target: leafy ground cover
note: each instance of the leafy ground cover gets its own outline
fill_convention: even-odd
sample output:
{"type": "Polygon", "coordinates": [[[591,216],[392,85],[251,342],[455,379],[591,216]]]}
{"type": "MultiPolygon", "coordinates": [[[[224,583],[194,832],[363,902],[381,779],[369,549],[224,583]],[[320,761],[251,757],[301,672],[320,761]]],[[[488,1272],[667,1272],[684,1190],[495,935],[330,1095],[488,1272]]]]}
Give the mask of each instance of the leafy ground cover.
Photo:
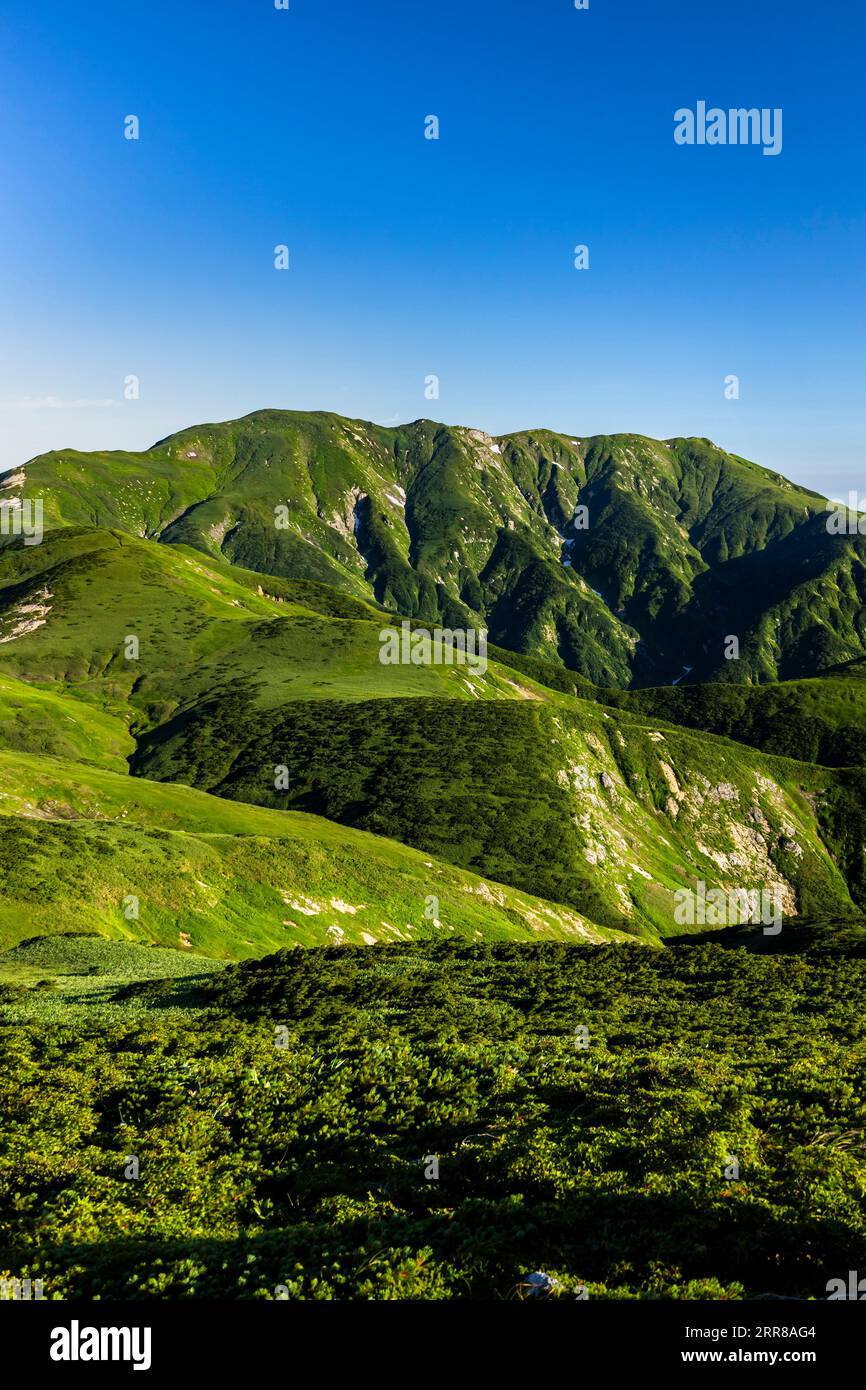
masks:
{"type": "MultiPolygon", "coordinates": [[[[35,987],[5,1003],[1,1105],[7,1118],[0,1161],[0,1268],[44,1280],[47,1297],[520,1298],[527,1273],[541,1268],[555,1278],[554,1297],[673,1298],[826,1297],[826,1283],[866,1261],[866,1032],[861,1005],[866,977],[863,931],[837,923],[739,947],[689,943],[664,948],[446,943],[283,952],[190,979],[132,979],[138,966],[118,960],[113,1002],[91,1013],[80,997],[63,1006],[35,987]]],[[[70,961],[63,946],[53,966],[83,968],[87,946],[70,961]]],[[[30,943],[20,954],[34,965],[42,947],[30,943]]]]}

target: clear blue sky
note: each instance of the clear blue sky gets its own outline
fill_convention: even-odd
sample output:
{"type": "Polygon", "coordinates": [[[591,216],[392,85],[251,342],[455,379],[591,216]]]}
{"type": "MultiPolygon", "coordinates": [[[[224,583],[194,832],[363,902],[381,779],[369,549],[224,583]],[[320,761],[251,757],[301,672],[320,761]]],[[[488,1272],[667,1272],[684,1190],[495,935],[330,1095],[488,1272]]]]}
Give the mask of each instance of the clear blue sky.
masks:
{"type": "Polygon", "coordinates": [[[0,469],[54,446],[140,448],[175,429],[268,406],[326,410],[390,422],[426,416],[501,432],[542,425],[578,434],[632,430],[654,435],[699,434],[827,492],[866,488],[864,402],[866,391],[864,6],[854,0],[691,0],[591,0],[587,12],[564,0],[297,0],[283,13],[269,0],[79,0],[3,0],[0,4],[0,323],[0,469]],[[783,153],[772,159],[754,147],[677,147],[672,113],[701,99],[712,105],[783,108],[783,153]],[[423,139],[423,117],[436,113],[442,122],[439,142],[423,139]],[[139,143],[123,139],[123,118],[135,113],[142,123],[139,143]],[[733,372],[741,378],[740,400],[725,401],[722,381],[733,372]],[[590,271],[573,269],[575,244],[590,245],[590,271]],[[290,271],[272,268],[276,243],[290,246],[290,271]],[[140,400],[123,400],[124,377],[140,377],[140,400]],[[440,400],[423,399],[427,374],[441,378],[440,400]]]}

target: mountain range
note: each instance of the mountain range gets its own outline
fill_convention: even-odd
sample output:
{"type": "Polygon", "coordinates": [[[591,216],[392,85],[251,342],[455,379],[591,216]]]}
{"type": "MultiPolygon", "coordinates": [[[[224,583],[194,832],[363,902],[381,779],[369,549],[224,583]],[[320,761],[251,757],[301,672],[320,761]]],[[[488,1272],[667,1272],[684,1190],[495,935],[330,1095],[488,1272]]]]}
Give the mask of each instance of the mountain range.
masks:
{"type": "Polygon", "coordinates": [[[189,428],[138,454],[54,451],[0,477],[0,500],[41,502],[45,531],[40,545],[7,534],[0,550],[0,876],[0,942],[72,928],[234,959],[282,946],[417,940],[453,933],[494,940],[657,941],[681,932],[673,907],[682,888],[771,889],[789,918],[859,917],[866,901],[863,867],[866,739],[866,537],[828,530],[826,499],[700,438],[657,441],[631,434],[578,438],[538,429],[504,437],[422,421],[393,429],[333,415],[266,410],[235,421],[189,428]],[[405,621],[416,628],[483,629],[490,637],[486,666],[383,664],[382,628],[405,621]]]}
{"type": "Polygon", "coordinates": [[[182,544],[258,573],[319,582],[413,618],[453,625],[484,624],[493,643],[562,664],[603,685],[664,684],[678,679],[752,681],[800,678],[864,655],[864,536],[829,533],[825,498],[701,439],[654,440],[632,434],[576,438],[538,429],[496,439],[478,429],[449,427],[423,420],[394,429],[323,413],[260,411],[239,420],[187,429],[140,453],[81,454],[66,449],[42,456],[5,480],[9,495],[44,498],[46,525],[110,528],[169,545],[182,544]],[[729,633],[740,639],[739,664],[725,659],[724,642],[729,633]],[[574,526],[575,507],[586,508],[585,525],[574,526]]]}

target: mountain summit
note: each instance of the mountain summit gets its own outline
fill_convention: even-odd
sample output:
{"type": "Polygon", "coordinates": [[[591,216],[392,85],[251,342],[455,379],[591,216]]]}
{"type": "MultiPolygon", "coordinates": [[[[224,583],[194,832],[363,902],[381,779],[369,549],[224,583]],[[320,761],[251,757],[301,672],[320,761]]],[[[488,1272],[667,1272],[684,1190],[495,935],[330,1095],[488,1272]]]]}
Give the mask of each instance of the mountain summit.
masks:
{"type": "Polygon", "coordinates": [[[809,676],[865,654],[866,537],[829,534],[825,498],[700,438],[656,440],[633,434],[575,437],[538,429],[495,438],[480,430],[419,420],[393,429],[321,412],[259,411],[238,420],[190,427],[140,453],[56,451],[36,458],[1,482],[5,499],[42,497],[46,528],[96,526],[194,549],[262,574],[320,582],[418,620],[487,628],[492,643],[573,669],[600,685],[621,687],[704,681],[756,682],[809,676]],[[737,639],[738,659],[730,659],[731,636],[737,639]]]}

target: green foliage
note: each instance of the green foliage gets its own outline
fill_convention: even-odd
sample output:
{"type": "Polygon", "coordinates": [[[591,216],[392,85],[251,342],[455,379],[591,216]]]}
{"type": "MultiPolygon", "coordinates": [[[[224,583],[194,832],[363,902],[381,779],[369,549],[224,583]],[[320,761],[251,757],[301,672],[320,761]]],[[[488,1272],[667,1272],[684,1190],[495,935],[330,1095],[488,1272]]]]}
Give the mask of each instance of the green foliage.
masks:
{"type": "MultiPolygon", "coordinates": [[[[596,697],[606,705],[732,738],[774,754],[833,767],[842,767],[866,763],[866,686],[848,673],[835,677],[755,686],[730,684],[681,685],[629,691],[596,690],[596,697]]],[[[590,694],[583,685],[574,692],[586,698],[590,694]]]]}
{"type": "Polygon", "coordinates": [[[866,910],[866,688],[860,663],[866,541],[827,534],[822,499],[703,440],[654,441],[630,434],[575,441],[543,430],[501,439],[422,420],[394,431],[321,413],[268,412],[182,432],[140,455],[61,452],[28,463],[22,493],[44,499],[49,529],[42,545],[0,547],[0,942],[18,944],[0,956],[0,1273],[43,1279],[50,1298],[521,1299],[530,1270],[547,1269],[560,1297],[666,1298],[823,1297],[828,1279],[866,1262],[864,1106],[866,910]],[[779,938],[738,929],[698,943],[675,923],[675,894],[697,883],[781,888],[789,917],[779,938]],[[494,642],[487,671],[380,662],[381,629],[405,616],[415,623],[487,627],[494,642]],[[741,636],[740,661],[723,660],[724,634],[741,636]],[[576,502],[590,507],[588,530],[570,526],[576,502]]]}
{"type": "Polygon", "coordinates": [[[605,687],[670,682],[690,665],[696,679],[743,682],[806,676],[861,655],[866,538],[827,534],[823,498],[700,438],[659,441],[628,433],[577,440],[543,430],[493,439],[482,432],[420,420],[394,430],[329,414],[263,410],[239,420],[191,427],[140,454],[55,452],[29,462],[20,494],[43,499],[48,527],[101,527],[159,541],[295,584],[336,589],[350,601],[377,602],[410,618],[486,626],[497,644],[574,670],[605,687]],[[740,634],[743,658],[735,663],[723,661],[723,641],[727,633],[740,634]],[[575,531],[570,522],[576,502],[590,510],[589,528],[575,531]]]}
{"type": "Polygon", "coordinates": [[[565,1298],[586,1286],[591,1297],[733,1298],[769,1295],[824,1298],[827,1280],[866,1261],[865,1034],[860,1002],[866,981],[864,937],[815,931],[750,951],[691,944],[665,949],[447,944],[282,953],[199,980],[189,1024],[158,995],[107,1021],[28,1023],[25,1014],[4,1030],[0,1100],[5,1118],[0,1170],[0,1266],[45,1281],[47,1297],[400,1298],[513,1298],[533,1268],[553,1273],[565,1298]],[[140,1178],[124,1177],[130,1154],[139,1158],[140,1178]],[[439,1158],[439,1181],[424,1178],[431,1155],[439,1158]]]}
{"type": "Polygon", "coordinates": [[[738,880],[757,887],[778,874],[794,885],[799,910],[829,912],[852,906],[847,890],[821,839],[815,810],[800,792],[829,781],[802,764],[788,765],[668,727],[664,733],[629,715],[619,719],[581,701],[456,701],[446,700],[296,701],[253,718],[250,694],[239,684],[143,736],[131,765],[139,776],[189,782],[219,796],[262,805],[291,807],[401,841],[492,879],[573,907],[594,923],[654,937],[674,931],[674,892],[691,881],[726,882],[719,863],[737,854],[738,880]],[[766,852],[744,858],[743,839],[755,823],[765,824],[766,852]],[[289,770],[289,790],[275,792],[271,774],[275,753],[289,770]],[[784,852],[783,824],[797,829],[791,853],[784,852]]]}
{"type": "Polygon", "coordinates": [[[409,939],[433,931],[467,934],[477,939],[610,939],[606,930],[563,907],[497,884],[393,841],[290,810],[267,809],[209,796],[180,785],[154,783],[79,764],[0,752],[0,900],[0,944],[12,944],[37,932],[77,929],[129,941],[145,941],[235,959],[289,945],[320,945],[334,938],[358,944],[409,939]],[[127,915],[129,894],[140,900],[138,916],[127,915]],[[439,916],[428,908],[433,895],[439,916]]]}

